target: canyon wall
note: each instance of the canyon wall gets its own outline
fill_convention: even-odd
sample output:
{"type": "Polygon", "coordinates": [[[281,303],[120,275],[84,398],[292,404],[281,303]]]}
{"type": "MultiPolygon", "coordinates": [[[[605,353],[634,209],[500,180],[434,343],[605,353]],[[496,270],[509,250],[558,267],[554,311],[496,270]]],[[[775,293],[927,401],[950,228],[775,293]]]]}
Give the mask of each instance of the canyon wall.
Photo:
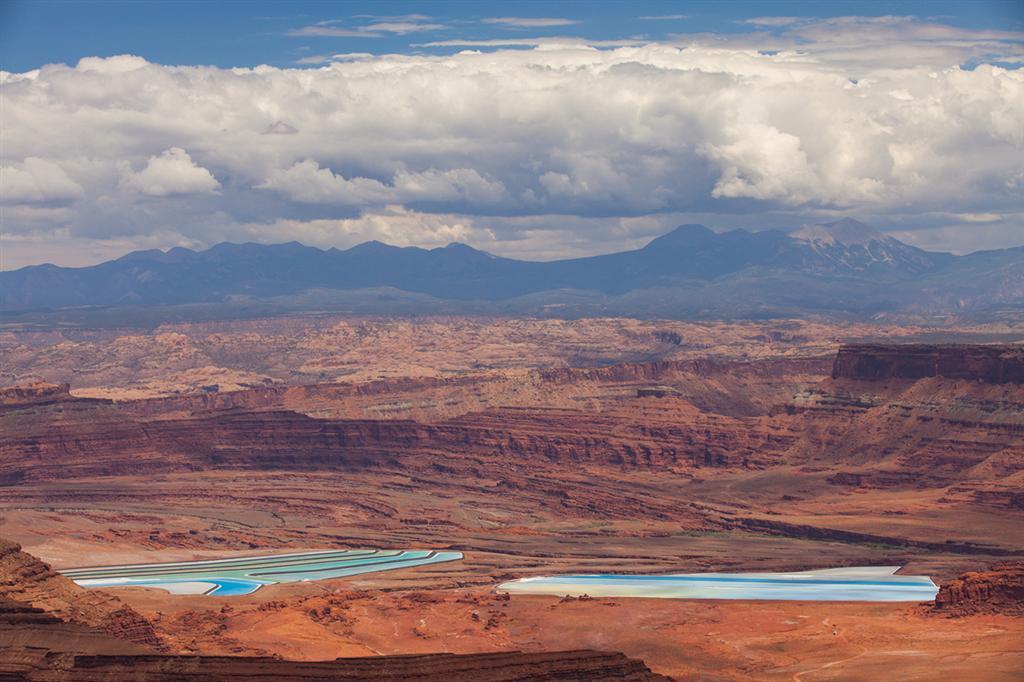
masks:
{"type": "Polygon", "coordinates": [[[116,408],[41,410],[0,418],[11,427],[0,432],[0,484],[78,477],[143,474],[211,468],[274,469],[356,469],[369,466],[386,466],[415,470],[449,466],[464,469],[482,461],[508,465],[589,463],[625,467],[767,466],[787,438],[760,420],[745,423],[728,417],[701,413],[684,404],[661,413],[632,410],[594,414],[572,410],[508,408],[473,414],[438,423],[424,423],[407,420],[346,420],[318,419],[286,410],[205,412],[189,418],[142,418],[119,414],[116,408]]]}
{"type": "Polygon", "coordinates": [[[998,563],[987,570],[967,573],[941,587],[935,601],[935,611],[943,615],[958,616],[981,614],[999,614],[1024,616],[1024,561],[998,563]]]}
{"type": "Polygon", "coordinates": [[[0,485],[55,479],[217,469],[357,469],[371,467],[471,473],[477,468],[598,466],[683,471],[712,467],[755,469],[814,461],[838,468],[830,480],[840,486],[941,486],[986,481],[993,485],[965,489],[984,504],[1018,505],[1013,488],[1024,469],[1024,391],[1013,381],[1024,353],[1012,346],[859,346],[843,347],[834,361],[834,377],[813,383],[795,395],[778,395],[783,404],[767,416],[732,416],[703,409],[677,394],[638,399],[638,389],[648,381],[707,375],[706,383],[720,382],[723,376],[779,375],[778,385],[790,387],[793,374],[820,370],[820,359],[748,363],[651,363],[543,372],[540,384],[505,380],[495,401],[523,386],[531,406],[491,407],[434,420],[330,418],[301,413],[300,407],[315,405],[320,412],[363,396],[392,405],[423,403],[425,388],[436,403],[444,393],[487,382],[480,379],[429,379],[264,389],[112,404],[71,399],[0,406],[0,485]]]}
{"type": "Polygon", "coordinates": [[[872,380],[885,379],[919,379],[937,377],[975,381],[997,384],[1007,383],[1024,384],[1024,345],[1003,345],[853,344],[841,347],[833,364],[832,378],[872,380]]]}
{"type": "Polygon", "coordinates": [[[951,486],[950,495],[1009,510],[1020,506],[1019,491],[1024,481],[1024,358],[1021,346],[985,345],[969,346],[878,344],[843,346],[836,357],[831,378],[798,393],[773,413],[780,422],[789,424],[794,438],[785,460],[792,463],[819,463],[836,469],[829,479],[834,486],[859,488],[922,488],[951,486]]]}

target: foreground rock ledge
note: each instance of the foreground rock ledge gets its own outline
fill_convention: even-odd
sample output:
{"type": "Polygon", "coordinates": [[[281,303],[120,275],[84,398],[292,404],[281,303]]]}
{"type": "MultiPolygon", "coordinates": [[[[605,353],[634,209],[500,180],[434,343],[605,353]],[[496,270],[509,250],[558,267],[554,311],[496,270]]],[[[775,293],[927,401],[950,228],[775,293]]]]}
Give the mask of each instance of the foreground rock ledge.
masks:
{"type": "Polygon", "coordinates": [[[622,654],[589,651],[534,653],[512,652],[461,655],[437,654],[356,658],[319,662],[299,662],[260,657],[50,654],[16,670],[0,661],[0,675],[11,672],[22,675],[21,679],[42,681],[57,680],[186,681],[271,679],[276,680],[432,680],[485,682],[503,680],[604,680],[649,681],[670,679],[653,673],[641,662],[628,658],[622,654]]]}

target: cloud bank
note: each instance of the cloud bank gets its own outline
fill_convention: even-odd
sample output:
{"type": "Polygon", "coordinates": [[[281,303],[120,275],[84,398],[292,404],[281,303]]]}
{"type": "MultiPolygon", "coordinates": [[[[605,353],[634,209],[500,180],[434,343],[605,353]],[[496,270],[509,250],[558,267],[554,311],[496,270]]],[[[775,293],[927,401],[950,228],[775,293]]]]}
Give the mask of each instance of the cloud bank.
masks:
{"type": "MultiPolygon", "coordinates": [[[[431,246],[456,238],[507,256],[552,257],[630,247],[679,222],[697,219],[715,226],[795,226],[812,218],[852,214],[934,248],[962,250],[1024,242],[1024,71],[1014,68],[1021,58],[1021,35],[998,31],[966,31],[894,17],[880,21],[830,20],[764,35],[681,37],[670,43],[639,44],[600,49],[579,39],[537,38],[534,48],[464,51],[449,55],[360,55],[313,69],[166,66],[130,56],[84,59],[74,66],[51,65],[23,74],[0,72],[0,95],[5,103],[0,189],[4,244],[21,249],[8,267],[46,258],[45,235],[60,234],[66,243],[154,245],[207,245],[223,240],[300,241],[343,247],[370,238],[431,246]]],[[[761,18],[752,25],[790,26],[793,22],[761,18]]]]}

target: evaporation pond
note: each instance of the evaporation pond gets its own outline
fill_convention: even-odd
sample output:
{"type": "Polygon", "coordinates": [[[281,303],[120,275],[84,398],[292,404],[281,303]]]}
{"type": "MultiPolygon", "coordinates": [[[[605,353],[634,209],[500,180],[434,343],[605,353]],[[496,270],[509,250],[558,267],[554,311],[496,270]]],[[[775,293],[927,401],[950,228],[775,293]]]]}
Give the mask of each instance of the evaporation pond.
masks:
{"type": "Polygon", "coordinates": [[[170,563],[140,564],[67,569],[61,572],[80,586],[90,588],[130,586],[158,587],[174,594],[211,594],[219,596],[245,595],[254,592],[262,586],[270,584],[336,578],[458,560],[464,558],[460,552],[423,550],[324,550],[284,554],[170,563]]]}
{"type": "Polygon", "coordinates": [[[514,594],[536,594],[564,596],[629,597],[701,599],[911,602],[933,600],[939,588],[926,576],[894,575],[900,567],[885,567],[854,567],[786,573],[719,573],[652,575],[589,574],[523,578],[501,584],[498,589],[514,594]]]}

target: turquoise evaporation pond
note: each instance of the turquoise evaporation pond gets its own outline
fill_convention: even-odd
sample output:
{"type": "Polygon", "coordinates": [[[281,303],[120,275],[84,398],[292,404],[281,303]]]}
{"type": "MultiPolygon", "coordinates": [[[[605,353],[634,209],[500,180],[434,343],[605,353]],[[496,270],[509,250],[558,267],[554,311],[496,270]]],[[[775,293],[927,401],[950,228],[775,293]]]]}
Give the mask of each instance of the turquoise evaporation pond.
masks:
{"type": "Polygon", "coordinates": [[[853,567],[849,568],[787,573],[640,575],[593,574],[526,578],[501,584],[499,589],[515,594],[582,595],[609,597],[642,597],[665,598],[824,601],[920,602],[934,599],[938,589],[929,577],[893,575],[901,567],[853,567]]]}
{"type": "Polygon", "coordinates": [[[249,594],[268,584],[336,578],[458,560],[464,558],[460,552],[424,550],[327,550],[321,551],[213,560],[68,569],[62,573],[81,586],[91,588],[129,586],[157,587],[178,594],[202,594],[228,596],[249,594]]]}

